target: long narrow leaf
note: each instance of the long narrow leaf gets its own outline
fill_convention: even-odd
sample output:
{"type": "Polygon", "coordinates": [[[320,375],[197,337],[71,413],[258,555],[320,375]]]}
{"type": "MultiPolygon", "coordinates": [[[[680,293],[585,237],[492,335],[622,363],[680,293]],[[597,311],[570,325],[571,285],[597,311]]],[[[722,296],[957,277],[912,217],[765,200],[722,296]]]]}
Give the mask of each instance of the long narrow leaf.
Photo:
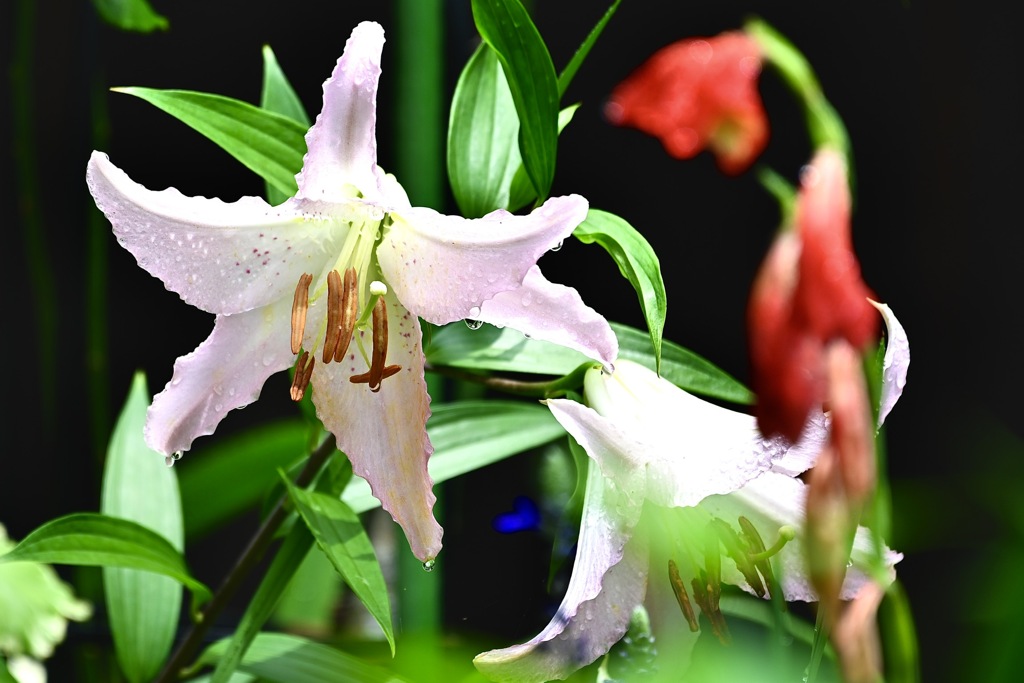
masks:
{"type": "Polygon", "coordinates": [[[481,44],[464,67],[457,83],[450,110],[447,149],[447,168],[452,191],[461,212],[470,218],[482,216],[498,208],[507,208],[512,179],[522,160],[516,146],[519,122],[505,76],[495,52],[486,44],[481,44]]]}
{"type": "Polygon", "coordinates": [[[0,562],[24,561],[85,566],[108,566],[141,569],[172,577],[190,589],[197,603],[202,603],[211,596],[209,589],[190,575],[181,554],[162,536],[134,522],[94,513],[76,513],[52,520],[32,532],[7,554],[0,557],[0,562]]]}
{"type": "MultiPolygon", "coordinates": [[[[147,447],[143,439],[143,427],[150,398],[144,374],[136,372],[128,398],[113,432],[105,465],[101,502],[101,513],[137,522],[160,534],[179,552],[183,549],[183,525],[181,503],[174,469],[165,466],[163,457],[147,447]]],[[[172,578],[136,569],[103,567],[104,591],[110,625],[118,661],[127,679],[133,682],[151,681],[169,653],[178,622],[182,595],[182,586],[172,578]]]]}
{"type": "Polygon", "coordinates": [[[227,683],[236,670],[260,630],[272,613],[283,592],[313,545],[314,538],[305,524],[294,524],[275,556],[255,595],[249,603],[232,637],[224,649],[211,678],[211,683],[227,683]]]}
{"type": "MultiPolygon", "coordinates": [[[[564,431],[547,409],[540,405],[511,401],[465,401],[436,406],[427,426],[428,432],[435,451],[428,463],[429,473],[436,484],[564,436],[564,431]]],[[[373,497],[366,481],[360,478],[354,478],[341,497],[358,513],[379,506],[379,502],[373,497]]]]}
{"type": "MultiPolygon", "coordinates": [[[[261,679],[278,683],[322,683],[326,681],[345,681],[349,683],[409,683],[397,675],[385,669],[368,664],[360,659],[336,649],[298,636],[274,633],[261,633],[254,640],[240,665],[240,670],[257,676],[261,679]]],[[[229,643],[226,639],[209,646],[200,657],[200,663],[209,664],[219,660],[229,643]]]]}
{"type": "Polygon", "coordinates": [[[613,3],[594,27],[560,74],[558,78],[558,89],[559,97],[563,96],[578,70],[608,23],[618,8],[622,0],[614,0],[613,3]]]}
{"type": "MultiPolygon", "coordinates": [[[[741,404],[752,404],[756,397],[744,385],[703,357],[669,341],[663,341],[661,361],[661,376],[687,391],[741,404]]],[[[611,326],[619,341],[619,356],[642,364],[653,370],[657,367],[649,335],[632,327],[612,322],[611,326]]]]}
{"type": "Polygon", "coordinates": [[[477,28],[484,41],[494,49],[503,68],[520,122],[519,141],[520,151],[528,175],[541,201],[547,198],[554,177],[557,146],[558,87],[553,64],[546,46],[530,17],[518,0],[472,0],[472,9],[477,28]]]}
{"type": "Polygon", "coordinates": [[[373,547],[356,513],[345,503],[336,497],[297,488],[285,478],[289,496],[321,549],[344,580],[379,624],[389,643],[393,656],[395,651],[394,633],[386,584],[373,547]]]}
{"type": "Polygon", "coordinates": [[[591,209],[585,221],[574,230],[573,235],[585,244],[597,243],[607,251],[617,264],[623,276],[627,278],[636,291],[648,326],[650,338],[654,351],[656,372],[660,373],[662,341],[667,305],[667,296],[660,269],[659,259],[648,241],[624,219],[607,212],[591,209]]]}
{"type": "Polygon", "coordinates": [[[495,371],[522,372],[556,376],[566,375],[588,360],[582,353],[550,342],[531,339],[516,330],[485,325],[473,331],[460,321],[436,329],[424,351],[427,360],[431,365],[495,371]]]}
{"type": "Polygon", "coordinates": [[[114,91],[133,95],[145,100],[188,125],[218,145],[247,167],[287,196],[293,196],[297,190],[295,175],[301,168],[305,147],[304,135],[307,130],[303,125],[283,115],[270,112],[238,100],[218,95],[180,90],[164,90],[136,87],[123,87],[114,91]]]}
{"type": "MultiPolygon", "coordinates": [[[[262,52],[264,67],[260,106],[264,110],[287,117],[308,129],[310,125],[309,118],[303,105],[277,61],[276,57],[269,45],[264,45],[262,52]]],[[[266,195],[269,203],[276,206],[284,202],[290,195],[278,189],[266,180],[266,195]]]]}

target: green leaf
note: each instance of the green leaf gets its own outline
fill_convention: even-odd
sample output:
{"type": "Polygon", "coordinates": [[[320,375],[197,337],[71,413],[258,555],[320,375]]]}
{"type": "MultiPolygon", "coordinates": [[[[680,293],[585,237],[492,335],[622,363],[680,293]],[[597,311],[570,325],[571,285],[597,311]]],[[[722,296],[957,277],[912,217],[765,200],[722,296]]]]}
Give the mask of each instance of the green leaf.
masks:
{"type": "Polygon", "coordinates": [[[461,320],[435,329],[424,351],[428,364],[435,366],[446,366],[477,370],[520,372],[558,376],[569,374],[580,365],[590,360],[580,352],[550,342],[527,338],[523,333],[509,328],[498,328],[488,324],[472,331],[461,320]]]}
{"type": "Polygon", "coordinates": [[[169,26],[168,20],[155,12],[146,0],[93,0],[93,4],[100,16],[108,23],[122,30],[146,33],[156,30],[167,30],[169,26]]]}
{"type": "MultiPolygon", "coordinates": [[[[741,383],[706,359],[685,348],[666,340],[662,343],[661,376],[687,391],[740,404],[752,404],[755,400],[755,395],[741,383]]],[[[642,364],[652,370],[656,369],[656,363],[649,336],[645,332],[611,321],[611,326],[620,343],[619,356],[642,364]]]]}
{"type": "Polygon", "coordinates": [[[558,89],[559,97],[563,96],[578,70],[608,23],[618,8],[621,0],[614,0],[613,3],[594,27],[574,54],[569,63],[558,76],[558,89]]]}
{"type": "MultiPolygon", "coordinates": [[[[255,675],[261,679],[278,683],[322,683],[326,681],[345,681],[349,683],[409,683],[386,669],[369,664],[358,658],[336,649],[298,636],[273,633],[261,633],[256,637],[242,661],[239,670],[255,675]]],[[[200,657],[200,663],[211,664],[224,654],[228,641],[223,640],[210,646],[200,657]]]]}
{"type": "MultiPolygon", "coordinates": [[[[272,50],[269,45],[264,45],[262,51],[264,69],[260,105],[264,110],[285,116],[300,124],[307,130],[311,124],[305,109],[296,93],[280,67],[272,50]]],[[[279,205],[291,196],[275,187],[267,180],[266,191],[268,202],[272,205],[279,205]]]]}
{"type": "Polygon", "coordinates": [[[297,488],[285,477],[288,494],[321,549],[346,583],[353,591],[381,627],[390,645],[392,656],[395,652],[394,634],[386,583],[372,545],[357,515],[347,504],[335,497],[297,488]]]}
{"type": "Polygon", "coordinates": [[[481,44],[464,67],[455,89],[450,113],[447,146],[447,169],[453,194],[463,215],[470,218],[480,217],[498,208],[507,208],[509,204],[509,188],[516,170],[521,164],[521,157],[515,143],[519,127],[519,122],[505,76],[495,52],[486,44],[481,44]]]}
{"type": "Polygon", "coordinates": [[[137,87],[124,87],[114,91],[130,94],[145,100],[188,125],[214,142],[281,192],[290,197],[298,191],[294,175],[301,169],[303,155],[306,151],[304,136],[306,129],[303,125],[285,116],[267,111],[241,101],[223,96],[182,90],[161,90],[137,87]]]}
{"type": "Polygon", "coordinates": [[[557,145],[558,91],[554,68],[549,52],[534,24],[518,0],[472,0],[472,9],[477,28],[484,41],[495,51],[504,71],[520,123],[519,148],[529,177],[539,198],[547,199],[554,176],[557,145]]]}
{"type": "MultiPolygon", "coordinates": [[[[101,512],[106,515],[134,521],[160,534],[179,552],[183,549],[183,525],[181,503],[174,470],[166,466],[162,456],[148,448],[143,439],[143,429],[150,398],[144,373],[136,373],[127,400],[113,432],[107,453],[101,499],[101,512]]],[[[169,653],[178,622],[182,595],[181,585],[173,579],[146,571],[115,567],[102,567],[106,605],[117,658],[125,677],[132,682],[148,681],[153,679],[169,653]]]]}
{"type": "Polygon", "coordinates": [[[280,598],[314,543],[314,538],[306,525],[294,524],[275,556],[256,593],[249,603],[233,635],[223,650],[210,681],[214,683],[226,683],[235,672],[259,631],[272,613],[280,598]]]}
{"type": "Polygon", "coordinates": [[[51,521],[33,531],[8,553],[0,557],[0,562],[24,561],[85,566],[108,566],[140,569],[168,576],[188,587],[193,593],[195,602],[202,603],[211,596],[209,589],[190,575],[182,555],[164,538],[155,532],[134,522],[94,513],[75,513],[51,521]]]}
{"type": "Polygon", "coordinates": [[[597,243],[611,255],[623,276],[627,278],[636,291],[648,326],[655,357],[655,369],[660,375],[661,363],[662,339],[667,307],[667,297],[658,258],[651,246],[643,236],[625,220],[613,214],[591,208],[585,221],[574,230],[573,235],[585,244],[597,243]]]}
{"type": "Polygon", "coordinates": [[[245,510],[255,507],[260,501],[265,491],[278,482],[277,469],[296,463],[309,454],[309,427],[300,419],[291,419],[250,428],[239,435],[217,440],[204,448],[202,453],[189,458],[186,466],[178,468],[183,507],[189,512],[185,520],[187,537],[191,538],[205,534],[245,510]]]}
{"type": "MultiPolygon", "coordinates": [[[[439,483],[551,441],[564,435],[564,431],[547,408],[537,404],[514,401],[463,401],[432,406],[433,412],[427,424],[428,433],[435,450],[428,462],[428,470],[435,484],[439,483]]],[[[381,504],[373,497],[365,480],[354,477],[342,496],[343,500],[358,513],[377,507],[381,504]]]]}
{"type": "MultiPolygon", "coordinates": [[[[533,187],[522,163],[518,149],[515,149],[514,153],[518,166],[512,180],[509,195],[507,210],[515,211],[533,202],[537,199],[537,194],[533,187]]],[[[572,119],[579,107],[578,103],[560,110],[558,117],[558,129],[559,135],[572,119]]]]}

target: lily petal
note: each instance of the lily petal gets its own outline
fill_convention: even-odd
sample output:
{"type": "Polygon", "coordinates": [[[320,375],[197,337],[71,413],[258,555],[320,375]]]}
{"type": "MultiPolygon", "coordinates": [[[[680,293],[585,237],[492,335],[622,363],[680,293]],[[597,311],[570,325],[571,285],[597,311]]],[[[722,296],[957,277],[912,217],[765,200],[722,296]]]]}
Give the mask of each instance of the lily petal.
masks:
{"type": "Polygon", "coordinates": [[[906,332],[904,328],[888,305],[871,301],[872,305],[882,314],[887,330],[887,341],[886,350],[883,361],[883,378],[878,419],[878,424],[881,425],[902,394],[906,381],[910,361],[909,342],[906,332]]]}
{"type": "MultiPolygon", "coordinates": [[[[440,550],[442,530],[431,513],[435,499],[426,462],[433,450],[424,428],[430,412],[425,380],[419,321],[390,292],[386,297],[389,325],[387,362],[403,367],[398,373],[383,380],[379,391],[373,392],[366,383],[354,384],[349,378],[367,371],[368,365],[360,354],[358,341],[354,339],[346,357],[339,363],[318,364],[312,376],[313,401],[323,425],[336,436],[338,447],[348,455],[355,473],[367,480],[374,495],[404,530],[414,554],[423,561],[434,559],[440,550]]],[[[370,332],[356,332],[367,353],[372,345],[370,332]]],[[[310,307],[310,316],[315,318],[319,301],[310,307]]]]}
{"type": "Polygon", "coordinates": [[[187,197],[172,188],[157,192],[146,189],[110,162],[106,154],[93,152],[87,168],[87,182],[97,205],[109,219],[120,244],[135,256],[140,266],[159,279],[186,302],[208,312],[227,315],[253,310],[291,294],[302,272],[318,272],[344,236],[344,229],[303,220],[300,204],[292,200],[278,207],[271,207],[262,199],[247,196],[233,203],[199,197],[187,197]]]}
{"type": "Polygon", "coordinates": [[[163,391],[156,395],[148,411],[145,429],[145,441],[151,448],[166,455],[189,449],[195,438],[213,433],[220,421],[233,409],[247,405],[259,397],[262,386],[270,375],[288,368],[296,357],[290,352],[289,331],[291,301],[281,300],[271,305],[231,316],[217,315],[213,332],[195,351],[175,361],[172,378],[163,391]]]}
{"type": "Polygon", "coordinates": [[[337,201],[352,197],[356,187],[366,199],[377,201],[380,197],[380,172],[376,164],[377,154],[375,133],[377,88],[381,72],[380,63],[382,49],[385,41],[382,26],[373,22],[363,22],[353,30],[331,76],[323,85],[323,106],[314,124],[306,134],[307,151],[302,170],[296,177],[299,189],[297,196],[315,200],[337,201]]]}
{"type": "Polygon", "coordinates": [[[541,273],[539,267],[532,266],[519,288],[499,293],[483,303],[478,320],[502,327],[508,327],[523,332],[532,338],[551,342],[579,351],[609,367],[618,355],[618,340],[605,318],[584,303],[575,289],[548,281],[541,273]]]}
{"type": "Polygon", "coordinates": [[[643,366],[626,360],[619,360],[612,374],[595,369],[586,374],[584,392],[596,412],[564,405],[563,412],[574,411],[577,425],[563,424],[570,433],[583,430],[605,434],[616,432],[628,435],[604,451],[606,456],[590,453],[599,461],[609,458],[631,459],[633,468],[647,466],[647,499],[662,506],[679,507],[695,505],[708,495],[731,492],[769,468],[789,450],[789,444],[782,438],[762,439],[752,416],[722,408],[687,393],[643,366]]]}
{"type": "Polygon", "coordinates": [[[480,654],[474,660],[475,666],[492,680],[504,682],[538,682],[564,678],[606,653],[626,632],[634,608],[643,601],[647,583],[648,554],[645,536],[632,534],[642,509],[642,498],[639,502],[604,476],[598,467],[589,469],[580,537],[573,571],[566,594],[551,622],[535,637],[526,643],[480,654]]]}
{"type": "MultiPolygon", "coordinates": [[[[817,601],[817,596],[806,573],[805,555],[800,534],[804,523],[807,486],[798,479],[773,472],[767,472],[729,495],[708,497],[699,506],[714,515],[730,523],[742,515],[748,518],[758,530],[767,546],[774,542],[779,528],[786,525],[797,531],[797,537],[790,541],[773,560],[773,566],[781,583],[785,599],[789,601],[817,601]]],[[[870,530],[860,526],[856,533],[851,557],[853,564],[847,571],[840,598],[846,600],[851,599],[871,580],[866,570],[873,554],[873,541],[870,530]]],[[[749,590],[743,578],[731,560],[723,561],[723,579],[749,590]],[[727,564],[730,574],[725,575],[727,564]]],[[[885,561],[889,571],[889,582],[895,578],[894,565],[902,559],[902,554],[885,548],[885,561]]]]}
{"type": "Polygon", "coordinates": [[[499,293],[519,288],[530,269],[544,253],[569,236],[587,215],[588,202],[577,194],[549,199],[528,215],[518,216],[499,210],[476,220],[444,215],[430,209],[418,207],[390,214],[395,222],[385,234],[376,252],[383,276],[409,310],[435,324],[443,324],[466,318],[478,319],[483,303],[499,293]]]}
{"type": "Polygon", "coordinates": [[[773,462],[771,471],[794,477],[808,470],[816,463],[821,452],[829,440],[831,424],[829,415],[818,410],[814,410],[810,414],[804,426],[804,430],[798,442],[791,447],[781,458],[773,462]]]}

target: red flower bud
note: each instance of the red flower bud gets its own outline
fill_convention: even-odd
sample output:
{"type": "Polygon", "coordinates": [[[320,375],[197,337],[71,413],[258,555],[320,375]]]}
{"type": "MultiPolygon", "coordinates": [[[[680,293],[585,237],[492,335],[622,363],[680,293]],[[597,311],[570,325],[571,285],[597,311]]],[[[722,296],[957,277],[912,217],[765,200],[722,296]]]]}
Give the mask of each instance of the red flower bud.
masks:
{"type": "Polygon", "coordinates": [[[757,81],[761,68],[761,56],[759,46],[743,32],[727,32],[711,38],[691,38],[674,43],[658,51],[615,89],[605,107],[605,115],[614,124],[634,127],[659,138],[670,155],[682,159],[692,158],[707,147],[714,152],[719,167],[724,173],[735,175],[745,171],[762,152],[768,140],[768,122],[757,88],[757,81]]]}
{"type": "Polygon", "coordinates": [[[824,149],[819,151],[804,172],[796,208],[796,222],[802,246],[794,309],[811,332],[824,342],[837,338],[844,339],[857,348],[862,348],[871,340],[877,337],[879,316],[867,300],[875,296],[862,281],[859,264],[852,248],[850,213],[850,199],[845,160],[836,150],[824,149]]]}

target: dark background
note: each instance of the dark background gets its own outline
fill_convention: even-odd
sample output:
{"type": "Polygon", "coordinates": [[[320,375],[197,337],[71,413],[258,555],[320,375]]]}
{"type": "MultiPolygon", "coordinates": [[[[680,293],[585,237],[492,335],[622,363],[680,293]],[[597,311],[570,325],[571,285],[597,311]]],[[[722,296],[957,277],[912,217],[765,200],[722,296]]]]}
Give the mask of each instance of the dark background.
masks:
{"type": "MultiPolygon", "coordinates": [[[[606,124],[600,107],[612,88],[656,49],[686,36],[719,34],[755,13],[774,25],[806,55],[851,135],[859,186],[853,234],[866,282],[898,313],[914,351],[907,392],[886,426],[895,508],[895,546],[908,555],[899,568],[916,615],[926,680],[994,680],[1013,667],[1024,640],[1015,581],[1024,525],[1022,444],[1020,335],[1021,223],[1019,218],[1021,62],[1013,24],[987,5],[873,0],[862,2],[664,2],[625,0],[564,98],[583,105],[561,138],[554,194],[581,193],[596,207],[622,215],[646,235],[660,256],[670,301],[666,337],[703,355],[744,381],[748,378],[743,317],[749,285],[779,220],[773,203],[750,175],[735,179],[720,176],[708,154],[686,163],[671,159],[653,138],[606,124]]],[[[119,84],[192,89],[258,102],[262,44],[270,44],[311,115],[319,111],[321,90],[354,24],[365,19],[379,20],[386,30],[378,135],[381,166],[395,167],[390,116],[395,107],[417,107],[397,91],[388,70],[397,41],[390,2],[295,2],[284,17],[281,3],[258,0],[157,2],[153,5],[172,21],[169,32],[147,35],[125,34],[100,23],[89,2],[38,1],[32,40],[30,128],[15,120],[11,88],[4,88],[0,145],[6,265],[3,269],[5,382],[0,463],[0,520],[16,539],[56,515],[98,508],[103,434],[88,419],[93,401],[110,425],[136,368],[146,369],[153,392],[168,380],[174,358],[192,350],[211,330],[211,316],[185,305],[139,268],[111,237],[99,245],[106,262],[108,387],[97,396],[87,369],[104,358],[87,355],[85,298],[89,221],[96,219],[83,177],[98,114],[106,107],[111,126],[101,147],[134,179],[149,187],[231,199],[264,191],[261,181],[196,133],[140,100],[117,94],[92,95],[119,84]],[[50,269],[55,328],[49,342],[37,336],[37,311],[25,264],[25,215],[37,216],[50,269]],[[16,144],[31,144],[42,202],[26,205],[24,166],[14,164],[16,144]]],[[[514,464],[473,475],[454,498],[466,506],[447,515],[477,518],[446,525],[450,575],[501,584],[529,571],[481,549],[516,555],[524,541],[484,538],[492,516],[505,508],[530,475],[514,464]]],[[[542,262],[550,279],[577,287],[586,301],[611,318],[642,327],[637,300],[610,260],[597,248],[571,242],[542,262]]],[[[798,108],[770,70],[761,85],[773,132],[763,161],[792,179],[811,154],[798,108]]],[[[605,2],[534,2],[533,14],[560,70],[604,10],[605,2]]],[[[512,595],[484,597],[450,580],[445,617],[456,626],[503,632],[502,623],[523,619],[512,595]]],[[[446,10],[447,99],[475,40],[468,0],[451,0],[446,10]]],[[[272,378],[245,421],[264,419],[288,410],[284,376],[272,378]]],[[[16,3],[0,8],[0,60],[12,65],[16,3]]],[[[190,562],[202,579],[217,583],[217,559],[190,550],[190,562]]],[[[225,430],[244,428],[242,418],[228,418],[225,430]]]]}

